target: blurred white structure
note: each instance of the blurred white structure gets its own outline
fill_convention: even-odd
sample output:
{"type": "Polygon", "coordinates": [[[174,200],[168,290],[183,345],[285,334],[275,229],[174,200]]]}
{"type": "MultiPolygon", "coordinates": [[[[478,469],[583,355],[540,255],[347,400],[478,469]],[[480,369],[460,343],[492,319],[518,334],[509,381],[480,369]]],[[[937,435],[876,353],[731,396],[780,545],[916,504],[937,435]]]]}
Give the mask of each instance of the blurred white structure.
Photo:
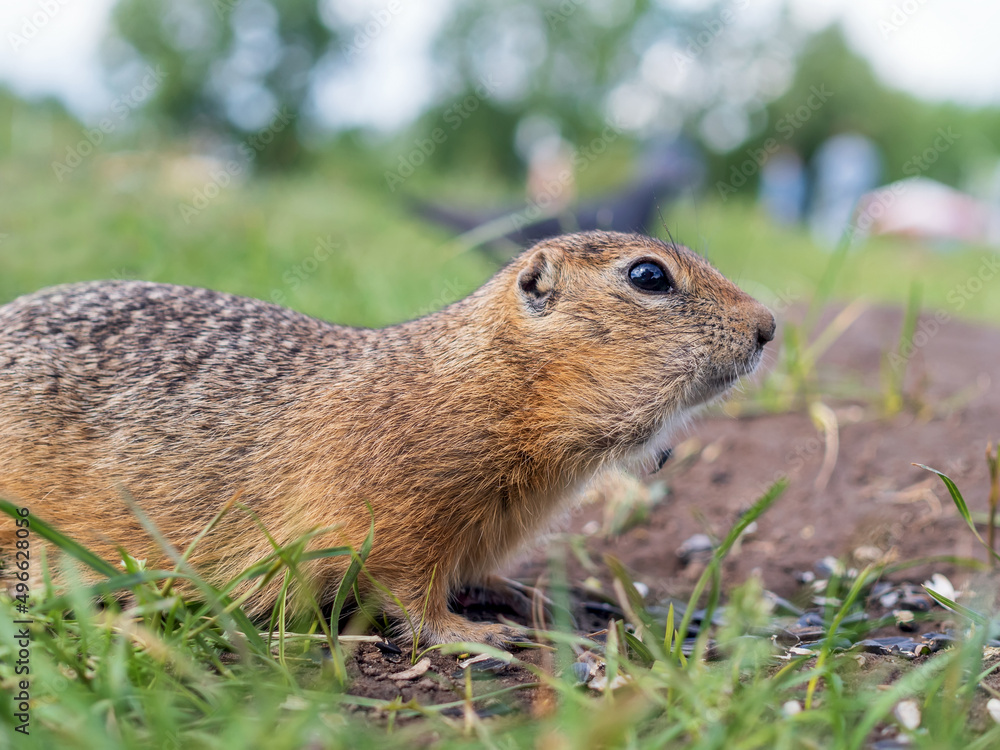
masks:
{"type": "Polygon", "coordinates": [[[995,245],[1000,244],[1000,211],[986,202],[929,178],[913,177],[881,187],[865,195],[859,203],[854,221],[859,235],[894,235],[924,239],[995,245]]]}

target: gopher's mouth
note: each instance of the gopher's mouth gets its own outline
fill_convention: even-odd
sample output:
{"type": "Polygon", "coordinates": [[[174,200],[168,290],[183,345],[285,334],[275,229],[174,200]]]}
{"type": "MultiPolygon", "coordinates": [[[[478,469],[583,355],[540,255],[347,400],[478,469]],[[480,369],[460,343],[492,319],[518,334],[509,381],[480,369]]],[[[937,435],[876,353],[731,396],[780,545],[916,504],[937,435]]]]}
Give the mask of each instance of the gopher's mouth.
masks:
{"type": "Polygon", "coordinates": [[[696,390],[696,403],[706,403],[722,396],[734,386],[740,380],[740,373],[735,370],[711,373],[698,382],[696,390]]]}
{"type": "Polygon", "coordinates": [[[704,404],[723,396],[744,377],[752,375],[762,359],[759,350],[743,361],[733,362],[730,366],[723,369],[715,368],[707,372],[699,379],[695,388],[694,404],[704,404]]]}

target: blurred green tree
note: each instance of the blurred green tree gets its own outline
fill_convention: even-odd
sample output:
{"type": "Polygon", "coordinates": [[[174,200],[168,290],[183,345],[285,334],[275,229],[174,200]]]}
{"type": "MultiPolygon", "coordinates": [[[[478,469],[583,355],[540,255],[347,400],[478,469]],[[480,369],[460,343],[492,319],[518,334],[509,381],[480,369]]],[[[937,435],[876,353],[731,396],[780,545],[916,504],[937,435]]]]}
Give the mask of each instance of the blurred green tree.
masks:
{"type": "Polygon", "coordinates": [[[302,151],[299,116],[308,97],[311,72],[336,39],[336,32],[323,20],[317,0],[282,0],[277,4],[262,0],[121,0],[113,13],[113,43],[107,46],[106,62],[113,76],[138,65],[158,66],[164,75],[148,105],[148,113],[187,135],[199,131],[243,142],[245,155],[251,155],[263,167],[285,167],[297,161],[302,151]],[[268,129],[272,130],[267,148],[258,148],[254,136],[268,129]],[[291,119],[292,126],[278,127],[291,119]]]}
{"type": "Polygon", "coordinates": [[[697,4],[650,0],[595,1],[591,0],[458,0],[453,16],[438,37],[434,55],[457,92],[428,113],[418,130],[476,91],[486,81],[496,82],[479,115],[444,143],[438,156],[443,164],[467,164],[490,152],[495,154],[494,168],[511,175],[521,168],[525,130],[554,132],[573,144],[582,144],[613,123],[640,140],[670,141],[683,133],[716,149],[740,142],[750,133],[753,120],[791,78],[794,47],[804,35],[793,27],[783,9],[755,16],[748,0],[720,0],[697,4]]]}
{"type": "Polygon", "coordinates": [[[796,61],[794,78],[785,92],[767,105],[765,122],[752,138],[735,149],[713,158],[713,179],[726,179],[733,167],[759,153],[769,139],[791,147],[808,162],[826,139],[841,132],[856,132],[873,139],[882,153],[883,182],[921,175],[962,187],[973,176],[977,164],[993,163],[1000,148],[1000,110],[993,108],[976,109],[948,103],[931,103],[891,88],[879,79],[868,62],[850,47],[840,27],[835,25],[822,30],[808,39],[796,61]],[[921,159],[939,134],[939,129],[950,133],[947,152],[934,155],[934,161],[921,159]],[[821,106],[814,110],[807,105],[815,89],[825,91],[821,106]]]}

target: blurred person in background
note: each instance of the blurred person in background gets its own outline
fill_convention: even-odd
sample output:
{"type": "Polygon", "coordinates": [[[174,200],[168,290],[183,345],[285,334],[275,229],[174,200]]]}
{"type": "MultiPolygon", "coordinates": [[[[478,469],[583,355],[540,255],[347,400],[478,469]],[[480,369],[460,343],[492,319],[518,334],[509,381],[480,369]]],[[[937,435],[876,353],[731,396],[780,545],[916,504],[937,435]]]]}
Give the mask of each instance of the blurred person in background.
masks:
{"type": "Polygon", "coordinates": [[[809,221],[812,234],[819,245],[830,247],[836,245],[851,221],[856,204],[861,197],[879,184],[882,169],[880,153],[875,143],[864,135],[854,132],[843,132],[828,139],[819,147],[812,160],[814,188],[809,221]]]}
{"type": "Polygon", "coordinates": [[[795,224],[801,221],[804,214],[807,196],[807,176],[805,166],[801,157],[793,148],[783,147],[762,165],[759,188],[759,198],[767,214],[776,221],[783,224],[795,224]]]}

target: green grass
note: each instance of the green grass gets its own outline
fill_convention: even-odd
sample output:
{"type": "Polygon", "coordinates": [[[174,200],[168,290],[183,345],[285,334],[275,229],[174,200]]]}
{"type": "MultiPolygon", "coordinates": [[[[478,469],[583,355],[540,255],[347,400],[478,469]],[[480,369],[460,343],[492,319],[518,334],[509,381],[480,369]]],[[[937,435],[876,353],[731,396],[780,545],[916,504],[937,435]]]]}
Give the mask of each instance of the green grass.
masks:
{"type": "MultiPolygon", "coordinates": [[[[279,610],[271,627],[253,627],[224,589],[199,585],[200,598],[178,596],[166,582],[171,575],[195,575],[183,568],[157,573],[128,560],[131,569],[103,568],[104,589],[70,586],[68,601],[48,592],[31,609],[31,736],[14,733],[16,603],[0,596],[0,747],[230,749],[469,747],[523,748],[864,748],[876,727],[894,724],[893,709],[902,698],[916,697],[925,720],[910,736],[917,748],[990,748],[1000,743],[1000,730],[982,717],[983,642],[991,627],[988,617],[967,623],[965,644],[893,676],[887,670],[860,669],[854,654],[839,652],[837,624],[857,608],[857,595],[880,571],[841,584],[842,608],[828,612],[828,633],[815,656],[781,662],[764,641],[740,639],[747,628],[772,624],[756,581],[729,593],[726,627],[717,636],[727,659],[710,663],[697,657],[707,644],[700,640],[693,657],[683,658],[674,630],[683,631],[684,612],[657,618],[644,612],[624,571],[616,569],[623,606],[635,630],[613,622],[603,653],[609,672],[628,676],[626,687],[601,694],[575,687],[568,666],[579,637],[556,629],[554,672],[531,667],[552,699],[534,719],[523,713],[481,721],[471,711],[456,719],[438,707],[360,700],[345,693],[336,640],[300,637],[324,632],[320,617],[287,623],[279,610]],[[123,586],[135,593],[138,607],[125,613],[115,601],[98,610],[93,600],[123,586]],[[371,717],[350,710],[360,704],[382,710],[371,717]],[[272,629],[286,633],[276,643],[265,643],[272,629]],[[228,651],[243,655],[236,665],[221,657],[228,651]]],[[[51,283],[121,277],[205,286],[268,299],[345,324],[380,326],[433,310],[476,288],[496,267],[476,253],[456,254],[445,232],[414,219],[395,195],[386,192],[377,173],[359,159],[328,157],[306,173],[230,187],[187,224],[177,209],[205,179],[175,185],[170,154],[159,154],[117,174],[114,162],[93,158],[61,184],[54,179],[47,160],[10,160],[0,174],[0,303],[51,283]],[[326,258],[315,255],[318,242],[327,238],[338,244],[326,258]]],[[[770,304],[809,303],[829,262],[829,252],[814,245],[805,231],[774,226],[744,201],[672,206],[665,214],[674,237],[706,253],[726,273],[770,304]]],[[[986,251],[972,247],[942,253],[917,243],[882,239],[851,250],[831,289],[836,299],[906,304],[914,279],[922,280],[922,305],[988,321],[1000,319],[1000,295],[983,291],[957,311],[947,295],[977,272],[986,251]]],[[[468,174],[452,178],[422,173],[411,188],[468,200],[503,198],[504,193],[468,174]]],[[[291,577],[304,548],[293,545],[246,575],[291,577]]],[[[709,603],[720,602],[723,545],[699,585],[709,603]]],[[[456,694],[457,707],[479,705],[456,694]]]]}
{"type": "Polygon", "coordinates": [[[14,163],[0,175],[0,188],[8,198],[0,208],[0,234],[6,235],[0,246],[0,302],[54,283],[105,278],[133,278],[203,286],[282,302],[299,310],[347,324],[380,326],[440,307],[474,290],[496,269],[477,254],[455,256],[447,235],[420,223],[403,206],[369,185],[356,185],[333,166],[306,176],[280,177],[227,188],[198,215],[185,222],[178,209],[205,180],[194,180],[185,187],[167,188],[167,155],[139,167],[125,184],[115,185],[98,162],[85,164],[60,185],[44,163],[14,163]],[[319,246],[321,241],[335,243],[333,249],[319,246]]]}
{"type": "MultiPolygon", "coordinates": [[[[7,596],[0,596],[0,739],[3,747],[56,748],[221,748],[410,748],[416,746],[518,748],[866,748],[876,728],[895,725],[894,710],[902,700],[914,700],[922,714],[920,727],[901,731],[919,748],[990,748],[1000,741],[1000,726],[983,717],[984,681],[995,669],[983,663],[983,644],[995,627],[988,617],[953,604],[957,617],[965,617],[965,637],[958,646],[918,664],[890,663],[867,669],[839,646],[849,614],[859,611],[861,596],[883,571],[869,568],[852,579],[832,580],[827,593],[843,601],[827,613],[827,635],[807,651],[789,658],[763,638],[745,638],[745,632],[775,626],[756,579],[731,592],[715,648],[722,658],[706,662],[707,630],[702,632],[685,658],[680,647],[690,613],[704,591],[710,613],[721,597],[721,563],[743,530],[780,498],[781,484],[768,491],[739,521],[717,549],[677,627],[673,607],[664,619],[647,613],[625,571],[612,561],[619,600],[630,622],[611,620],[605,645],[559,629],[540,635],[555,646],[553,669],[528,665],[543,693],[538,717],[523,711],[484,720],[475,714],[476,707],[510,701],[510,690],[459,694],[446,707],[359,698],[349,695],[333,661],[315,640],[299,634],[315,631],[315,622],[271,622],[284,635],[273,640],[258,632],[229,597],[233,584],[216,590],[179,564],[173,571],[145,571],[131,559],[122,573],[32,518],[34,530],[105,577],[91,588],[71,579],[64,599],[47,586],[30,607],[30,735],[16,733],[20,680],[13,670],[21,648],[16,621],[25,619],[7,596]],[[597,693],[578,686],[569,666],[582,647],[600,654],[609,683],[620,675],[622,687],[597,693]],[[199,597],[183,598],[172,592],[171,579],[180,575],[196,579],[199,597]],[[133,592],[136,603],[128,610],[105,596],[112,590],[133,592]],[[241,655],[237,663],[222,658],[227,652],[241,655]],[[458,719],[442,710],[460,708],[458,719]],[[357,706],[377,713],[356,714],[357,706]],[[103,610],[93,603],[104,596],[103,610]]],[[[293,571],[303,546],[295,544],[274,553],[286,566],[256,565],[245,576],[293,571]]],[[[16,516],[15,506],[0,502],[0,510],[16,516]]],[[[949,483],[959,508],[965,502],[949,483]]]]}
{"type": "MultiPolygon", "coordinates": [[[[176,176],[187,169],[174,153],[143,157],[91,158],[60,184],[46,160],[8,160],[0,176],[0,270],[0,303],[47,285],[89,279],[126,277],[203,286],[279,301],[291,307],[345,324],[380,326],[428,312],[477,288],[495,269],[495,264],[474,251],[457,253],[447,232],[416,219],[399,198],[407,189],[469,203],[504,200],[481,179],[418,174],[397,193],[387,192],[376,168],[350,155],[326,157],[311,172],[229,186],[187,223],[178,210],[208,178],[176,176]],[[317,245],[327,238],[338,245],[328,253],[317,245]]],[[[747,202],[732,200],[724,205],[710,198],[666,207],[664,214],[673,237],[705,253],[725,273],[780,312],[790,303],[807,303],[828,263],[829,251],[816,247],[805,230],[776,226],[747,202]]],[[[924,281],[924,307],[985,321],[1000,320],[1000,294],[991,293],[992,282],[957,308],[947,296],[977,273],[989,249],[963,248],[942,252],[919,243],[882,239],[852,249],[832,291],[835,298],[906,304],[913,280],[924,281]]]]}

